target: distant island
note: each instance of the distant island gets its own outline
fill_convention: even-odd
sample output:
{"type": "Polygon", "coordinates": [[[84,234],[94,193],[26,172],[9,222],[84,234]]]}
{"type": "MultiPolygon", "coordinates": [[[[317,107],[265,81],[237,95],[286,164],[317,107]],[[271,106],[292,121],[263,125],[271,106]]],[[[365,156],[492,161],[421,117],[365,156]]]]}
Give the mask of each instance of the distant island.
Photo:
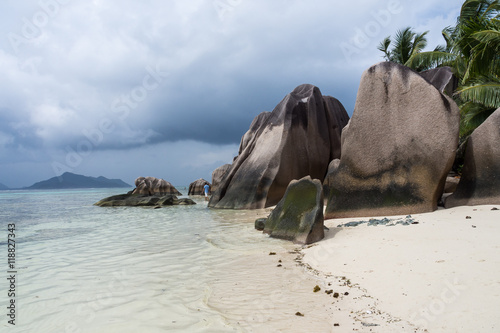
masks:
{"type": "Polygon", "coordinates": [[[1,183],[0,184],[0,190],[9,190],[10,188],[5,185],[1,183]]]}
{"type": "Polygon", "coordinates": [[[24,189],[66,189],[89,188],[128,188],[133,187],[119,179],[109,179],[101,176],[96,178],[97,177],[91,177],[75,174],[69,172],[65,172],[65,173],[58,177],[54,177],[47,180],[41,181],[36,183],[24,189]]]}

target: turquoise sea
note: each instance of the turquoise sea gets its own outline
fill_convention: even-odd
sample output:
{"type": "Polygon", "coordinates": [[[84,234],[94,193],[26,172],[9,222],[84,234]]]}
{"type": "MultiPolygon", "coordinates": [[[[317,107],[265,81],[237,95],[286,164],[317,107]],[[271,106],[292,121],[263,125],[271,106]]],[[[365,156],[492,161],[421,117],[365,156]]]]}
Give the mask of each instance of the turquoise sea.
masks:
{"type": "MultiPolygon", "coordinates": [[[[3,257],[3,281],[0,285],[1,314],[0,332],[302,332],[305,326],[316,332],[329,332],[331,327],[326,321],[327,311],[325,304],[314,300],[311,290],[317,282],[316,278],[295,262],[297,246],[287,242],[269,238],[254,229],[254,219],[269,215],[270,210],[242,211],[209,209],[203,197],[192,197],[198,204],[191,206],[177,206],[158,209],[133,207],[105,208],[93,206],[95,202],[110,195],[125,193],[129,189],[90,189],[86,190],[0,191],[0,253],[3,257]],[[8,234],[15,234],[15,262],[13,267],[8,267],[8,234]],[[13,326],[8,308],[13,300],[15,305],[13,326]],[[14,296],[9,296],[10,278],[14,274],[14,296]],[[307,314],[307,318],[295,316],[297,310],[307,314]],[[15,230],[8,231],[9,226],[15,225],[15,230]]],[[[187,193],[186,188],[177,187],[181,192],[187,193]]]]}

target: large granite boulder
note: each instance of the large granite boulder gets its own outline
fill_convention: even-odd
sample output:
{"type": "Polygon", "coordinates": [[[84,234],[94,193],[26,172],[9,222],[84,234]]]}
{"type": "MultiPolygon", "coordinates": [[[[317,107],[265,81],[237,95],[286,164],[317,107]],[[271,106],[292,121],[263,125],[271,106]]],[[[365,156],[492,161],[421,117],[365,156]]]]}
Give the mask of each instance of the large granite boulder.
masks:
{"type": "Polygon", "coordinates": [[[204,195],[204,186],[207,185],[211,186],[211,184],[207,181],[201,178],[193,182],[189,185],[188,195],[204,195]]]}
{"type": "Polygon", "coordinates": [[[231,167],[231,164],[225,164],[215,169],[212,173],[212,184],[211,191],[212,193],[216,192],[225,175],[231,167]]]}
{"type": "Polygon", "coordinates": [[[272,112],[263,112],[254,119],[249,130],[242,138],[238,155],[209,202],[209,207],[220,208],[255,209],[276,205],[282,198],[290,181],[308,175],[323,182],[330,160],[340,157],[340,137],[342,128],[347,124],[349,118],[341,103],[332,97],[323,97],[318,87],[306,84],[298,87],[281,101],[272,112]]]}
{"type": "Polygon", "coordinates": [[[171,194],[172,195],[182,195],[172,184],[164,180],[153,177],[138,177],[135,181],[136,188],[134,189],[133,194],[152,195],[158,195],[162,196],[171,194]]]}
{"type": "Polygon", "coordinates": [[[160,207],[178,205],[193,205],[196,203],[192,200],[187,198],[183,198],[179,199],[174,195],[153,195],[137,194],[133,194],[133,191],[131,191],[126,194],[116,195],[102,199],[93,205],[104,207],[134,206],[151,207],[160,207]]]}
{"type": "Polygon", "coordinates": [[[469,138],[466,147],[464,166],[462,172],[462,177],[454,193],[445,200],[445,208],[466,205],[500,204],[500,109],[497,109],[488,119],[475,130],[469,138]]]}
{"type": "Polygon", "coordinates": [[[310,244],[318,241],[324,238],[324,228],[322,182],[307,176],[299,180],[292,180],[289,185],[284,196],[272,212],[265,223],[263,232],[268,234],[272,237],[289,240],[301,244],[310,244]]]}
{"type": "Polygon", "coordinates": [[[409,68],[393,63],[384,62],[376,65],[365,71],[362,77],[353,115],[348,126],[343,131],[342,155],[339,162],[332,162],[329,173],[325,182],[329,184],[329,196],[325,214],[326,218],[413,214],[427,212],[435,210],[444,188],[446,177],[452,166],[458,142],[459,124],[459,109],[453,100],[443,94],[425,79],[409,68]]]}
{"type": "Polygon", "coordinates": [[[453,73],[451,67],[441,67],[428,70],[418,73],[428,81],[440,91],[445,93],[449,96],[451,96],[458,86],[458,79],[453,73]]]}

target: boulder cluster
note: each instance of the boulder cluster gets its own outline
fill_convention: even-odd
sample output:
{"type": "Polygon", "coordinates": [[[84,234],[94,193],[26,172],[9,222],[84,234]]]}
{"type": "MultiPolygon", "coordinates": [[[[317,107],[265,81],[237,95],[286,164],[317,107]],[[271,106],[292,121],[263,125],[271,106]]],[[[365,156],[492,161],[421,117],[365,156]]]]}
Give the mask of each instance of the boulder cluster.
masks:
{"type": "Polygon", "coordinates": [[[306,84],[298,87],[284,98],[272,112],[264,112],[258,115],[242,138],[238,155],[230,166],[223,166],[220,171],[216,170],[218,179],[216,188],[209,203],[209,208],[256,209],[276,205],[282,198],[291,180],[308,176],[323,181],[330,161],[340,157],[340,140],[342,128],[347,124],[349,117],[341,103],[333,97],[323,96],[318,88],[312,85],[306,84]]]}
{"type": "Polygon", "coordinates": [[[142,207],[149,207],[160,208],[165,206],[182,205],[193,205],[196,203],[192,200],[187,198],[178,198],[177,195],[182,195],[172,184],[162,179],[151,177],[138,177],[135,181],[136,188],[128,193],[109,197],[103,199],[94,204],[94,205],[102,207],[137,206],[142,207]]]}
{"type": "Polygon", "coordinates": [[[214,193],[208,205],[214,208],[255,209],[277,205],[268,218],[256,221],[256,227],[274,237],[283,238],[306,244],[322,238],[323,218],[404,215],[434,211],[446,195],[445,208],[459,205],[500,204],[500,108],[469,137],[461,180],[450,172],[455,161],[459,135],[459,108],[450,97],[457,83],[449,68],[440,68],[420,73],[395,63],[383,62],[371,67],[363,73],[352,118],[350,119],[341,103],[333,97],[323,96],[317,86],[301,85],[284,98],[272,112],[264,112],[258,115],[242,138],[238,155],[231,164],[220,167],[213,174],[214,193]],[[325,216],[323,217],[323,194],[326,200],[325,216]],[[321,184],[319,191],[312,191],[321,184]]]}
{"type": "MultiPolygon", "coordinates": [[[[277,105],[272,112],[263,112],[255,118],[241,140],[239,151],[232,164],[225,164],[212,172],[212,184],[201,178],[190,184],[188,195],[204,195],[204,185],[209,185],[212,193],[208,206],[212,208],[235,209],[259,209],[277,205],[268,218],[256,221],[256,228],[272,236],[304,244],[315,242],[324,237],[324,218],[403,215],[435,211],[440,201],[446,208],[462,205],[500,204],[500,109],[496,110],[468,139],[462,176],[449,175],[456,158],[459,135],[459,108],[450,96],[458,83],[449,68],[445,67],[420,73],[395,63],[383,62],[371,67],[363,73],[351,120],[343,106],[336,98],[322,95],[318,87],[308,84],[298,86],[277,105]],[[326,208],[323,214],[323,206],[326,199],[326,208]]],[[[176,199],[181,193],[166,180],[150,177],[138,177],[135,190],[125,195],[103,199],[98,204],[102,206],[133,205],[160,206],[172,204],[189,204],[189,199],[176,199]]]]}

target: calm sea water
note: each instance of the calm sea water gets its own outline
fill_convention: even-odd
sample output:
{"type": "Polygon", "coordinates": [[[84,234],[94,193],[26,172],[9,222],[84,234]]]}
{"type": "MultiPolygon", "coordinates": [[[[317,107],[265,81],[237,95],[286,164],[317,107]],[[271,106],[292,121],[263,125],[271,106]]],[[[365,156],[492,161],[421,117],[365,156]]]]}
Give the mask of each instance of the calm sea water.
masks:
{"type": "MultiPolygon", "coordinates": [[[[203,198],[194,198],[198,205],[168,207],[160,209],[131,207],[109,208],[96,207],[92,204],[106,196],[127,192],[122,189],[91,189],[86,190],[14,191],[0,191],[0,220],[2,224],[0,239],[4,276],[9,277],[7,263],[7,224],[15,224],[16,256],[15,297],[8,297],[9,281],[4,278],[0,284],[2,310],[0,328],[2,332],[248,332],[299,331],[294,314],[314,281],[292,263],[289,252],[296,247],[287,242],[271,239],[253,229],[254,219],[267,215],[269,211],[250,211],[210,210],[203,198]],[[8,323],[8,307],[12,298],[16,302],[15,326],[8,323]],[[288,269],[277,266],[278,257],[288,269]],[[277,252],[277,256],[269,256],[270,251],[277,252]]],[[[325,320],[317,312],[318,318],[308,317],[312,321],[325,320]]]]}

